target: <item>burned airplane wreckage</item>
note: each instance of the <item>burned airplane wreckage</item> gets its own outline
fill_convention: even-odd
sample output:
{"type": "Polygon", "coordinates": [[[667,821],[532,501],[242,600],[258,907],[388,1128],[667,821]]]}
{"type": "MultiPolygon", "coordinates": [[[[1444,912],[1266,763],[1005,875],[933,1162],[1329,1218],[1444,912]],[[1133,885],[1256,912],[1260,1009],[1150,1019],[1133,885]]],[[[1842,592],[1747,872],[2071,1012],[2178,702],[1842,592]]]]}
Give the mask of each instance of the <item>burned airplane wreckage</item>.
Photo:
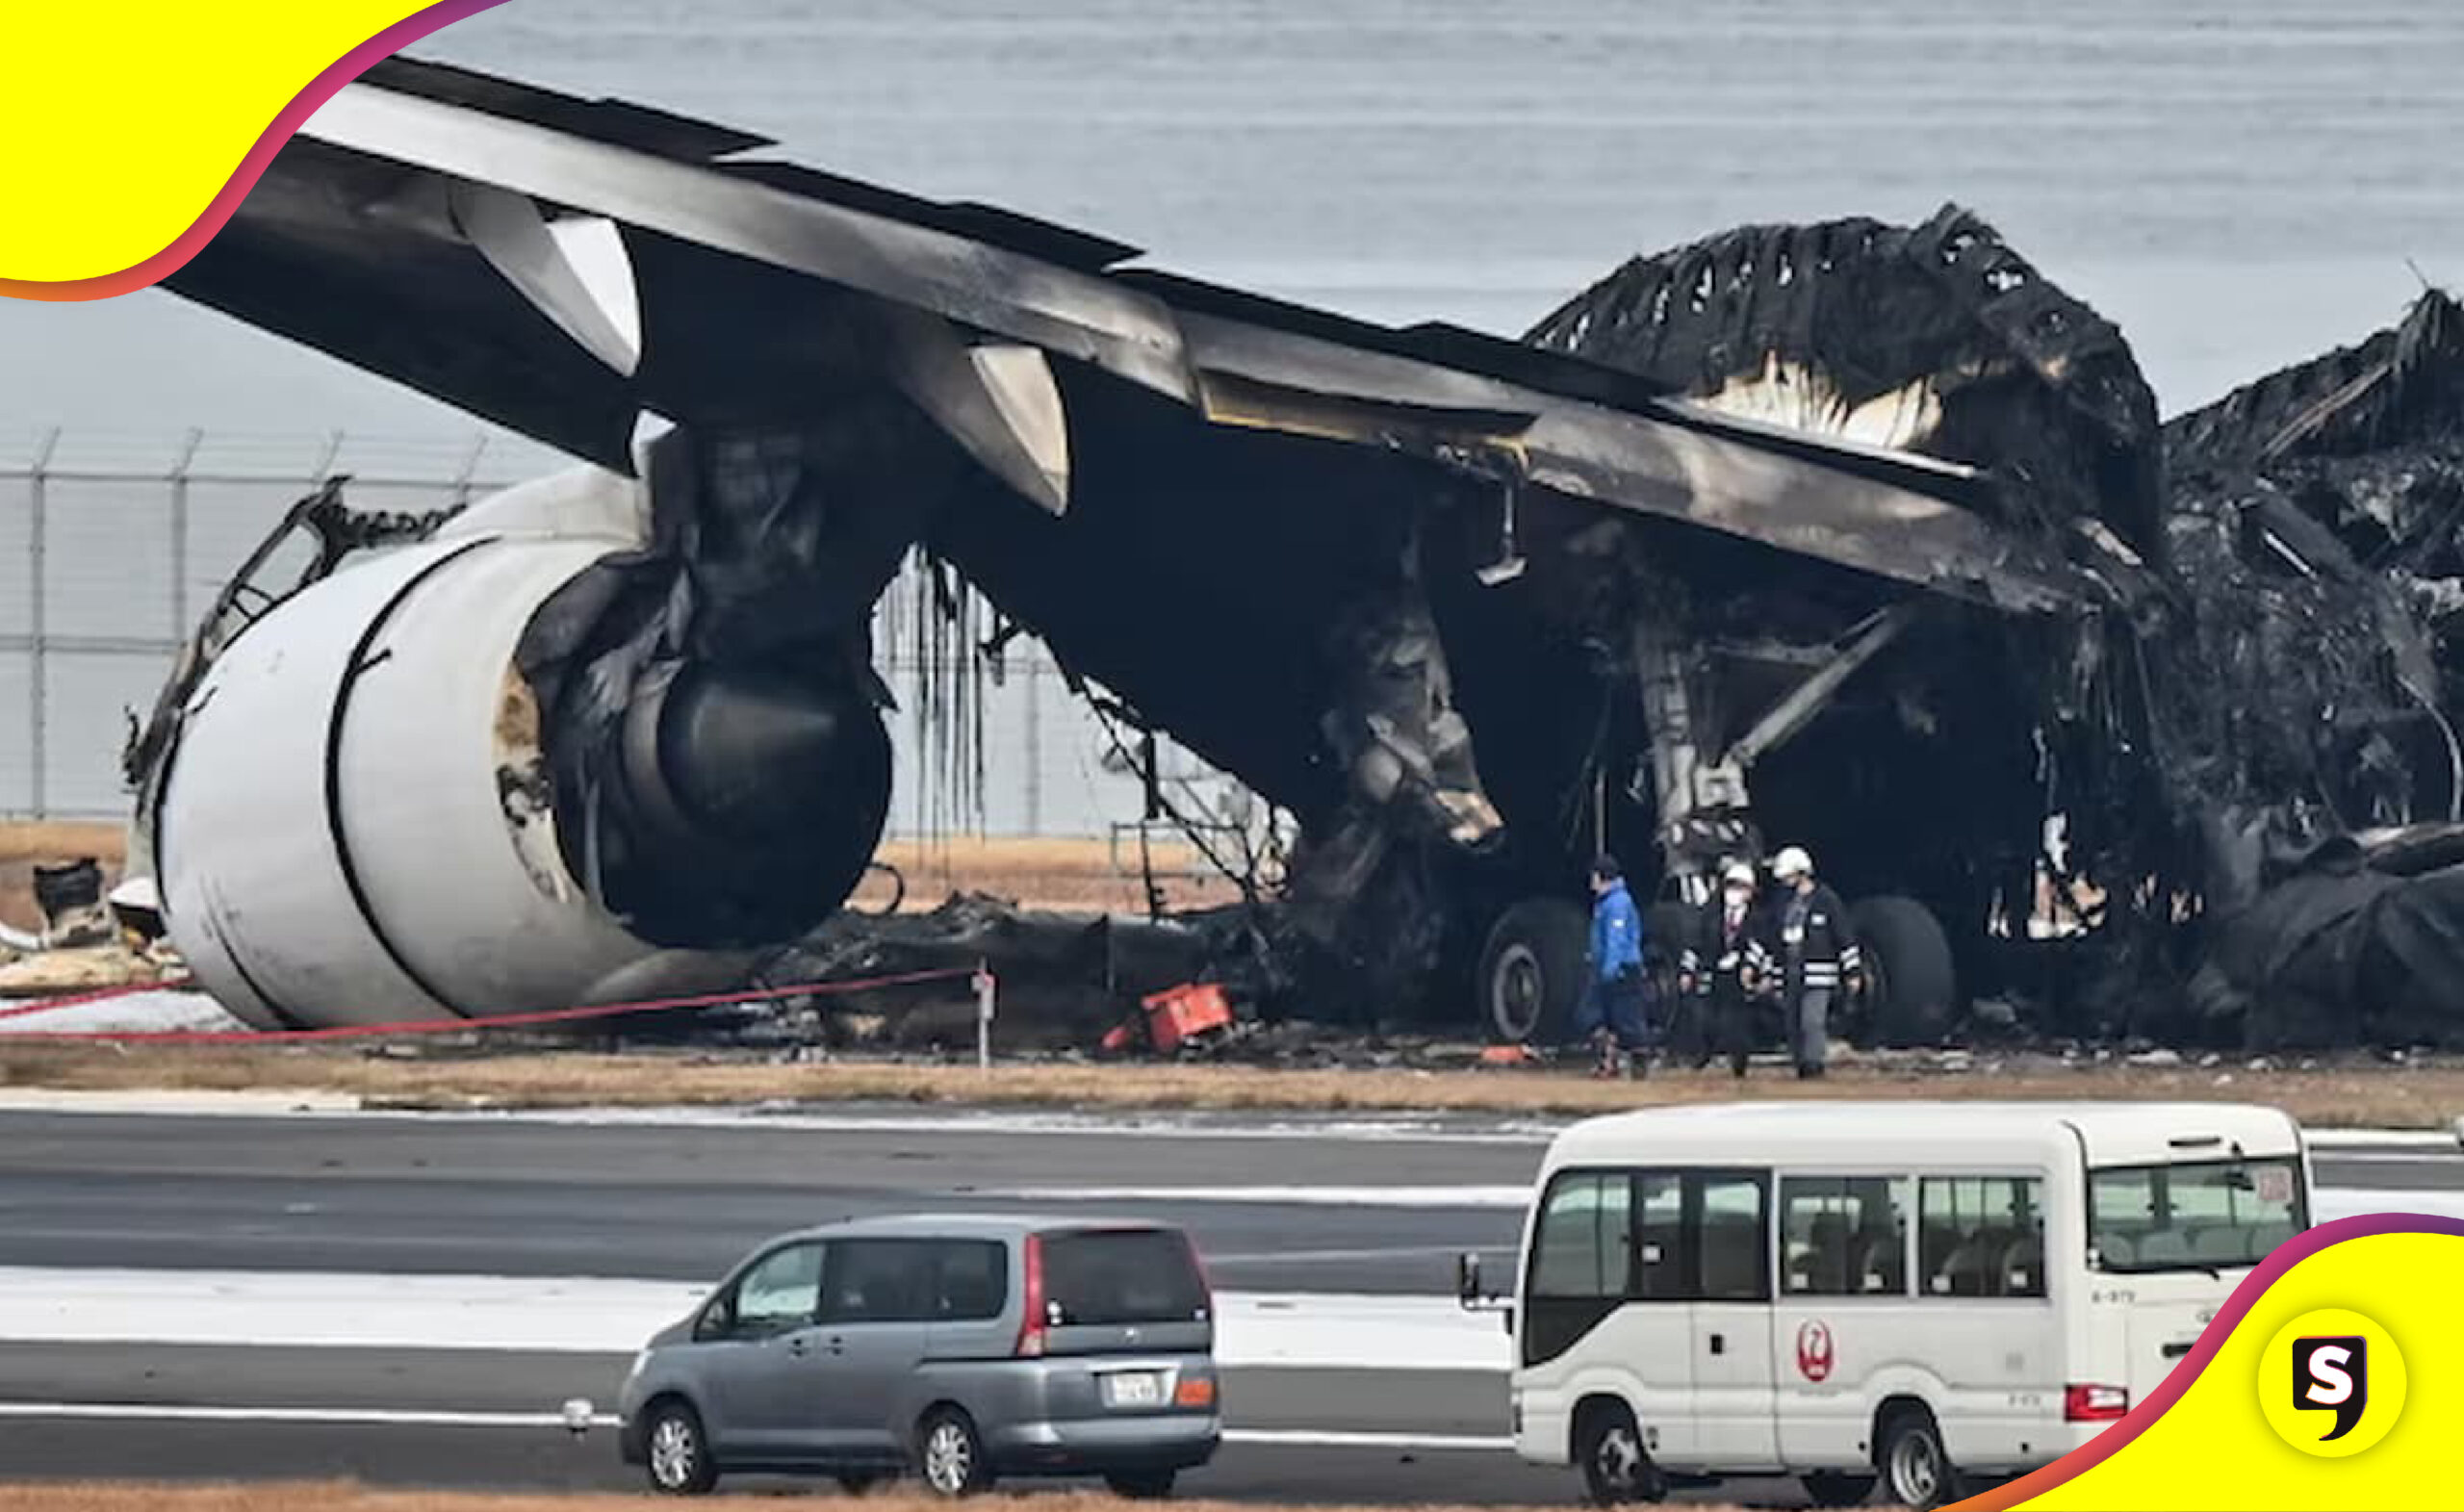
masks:
{"type": "Polygon", "coordinates": [[[138,845],[180,950],[226,1006],[260,1025],[472,1014],[724,987],[841,907],[879,843],[893,768],[871,641],[875,601],[917,551],[1139,726],[1169,735],[1298,819],[1287,878],[1235,931],[1263,977],[1324,1009],[1420,1002],[1511,1039],[1552,1033],[1579,990],[1583,864],[1603,845],[1658,872],[1664,909],[1768,834],[1810,844],[1857,909],[1875,971],[1855,1032],[1897,1043],[1939,1039],[1967,991],[2016,987],[2071,1031],[2299,1038],[2361,1000],[2435,1009],[2463,911],[2427,822],[2457,817],[2453,633],[2464,633],[2453,457],[2421,450],[2457,413],[2454,307],[2427,300],[2403,330],[2164,427],[2124,341],[1970,217],[1749,229],[1627,266],[1514,343],[1444,327],[1378,328],[1141,268],[1133,248],[979,205],[926,202],[750,154],[759,139],[657,112],[395,59],[345,90],[298,136],[172,291],[449,401],[590,463],[435,521],[349,525],[338,497],[300,516],[329,546],[286,597],[219,604],[131,753],[138,845]],[[2091,927],[2049,966],[2027,926],[2048,898],[2091,927]]]}

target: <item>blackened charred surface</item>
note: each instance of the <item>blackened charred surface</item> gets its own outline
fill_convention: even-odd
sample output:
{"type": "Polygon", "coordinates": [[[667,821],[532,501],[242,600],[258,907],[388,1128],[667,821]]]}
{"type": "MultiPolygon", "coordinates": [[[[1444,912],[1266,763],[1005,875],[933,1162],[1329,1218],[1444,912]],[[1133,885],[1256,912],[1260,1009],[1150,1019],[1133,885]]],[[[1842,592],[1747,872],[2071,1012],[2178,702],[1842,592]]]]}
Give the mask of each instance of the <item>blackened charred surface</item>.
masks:
{"type": "Polygon", "coordinates": [[[1345,777],[1320,724],[1341,694],[1327,631],[1355,604],[1363,585],[1391,579],[1417,515],[1445,483],[1435,470],[1337,444],[1210,427],[1182,409],[1072,366],[1060,375],[1070,419],[1074,487],[1069,509],[1058,519],[988,483],[937,519],[928,540],[1012,617],[1033,628],[1068,669],[1122,694],[1142,719],[1309,822],[1332,814],[1344,800],[1345,777]]]}
{"type": "MultiPolygon", "coordinates": [[[[1862,218],[1812,225],[1749,227],[1630,264],[1550,316],[1529,339],[1671,384],[1712,408],[1874,442],[1989,469],[2003,486],[1989,498],[2006,526],[2065,551],[2080,522],[2096,522],[2150,562],[2164,558],[2155,402],[2118,330],[2034,270],[1974,216],[1952,207],[1908,229],[1862,218]]],[[[2034,617],[1964,612],[1945,602],[1857,678],[1795,738],[1765,756],[1753,778],[1759,828],[1809,843],[1849,893],[1912,892],[1948,923],[1970,980],[1991,987],[1988,920],[2033,912],[2045,817],[2068,810],[2074,840],[2114,875],[2163,871],[2180,837],[2155,811],[2129,627],[2088,612],[2034,617]]],[[[1674,533],[1642,536],[1658,578],[1684,584],[1685,606],[1631,604],[1622,614],[1659,613],[1703,653],[1710,729],[1729,740],[1801,676],[1722,648],[1819,648],[1892,600],[1870,577],[1825,570],[1810,558],[1674,533]]],[[[2123,562],[2115,577],[2143,593],[2147,581],[2123,562]]]]}
{"type": "Polygon", "coordinates": [[[791,430],[678,429],[652,447],[653,538],[645,550],[610,558],[567,587],[534,621],[518,659],[543,702],[567,863],[593,895],[645,937],[665,945],[710,948],[777,942],[826,919],[860,878],[887,817],[891,752],[878,709],[886,697],[870,663],[870,608],[962,472],[956,458],[902,401],[881,395],[870,403],[844,402],[827,425],[791,430]]]}
{"type": "Polygon", "coordinates": [[[2458,1042],[2453,985],[2464,968],[2464,876],[2441,843],[2464,795],[2464,754],[2451,720],[2464,691],[2464,312],[2444,292],[2427,291],[2395,328],[2265,377],[2168,425],[2168,473],[2192,639],[2159,650],[2203,679],[2157,705],[2183,807],[2199,814],[2209,855],[2205,959],[2192,982],[2190,1033],[2263,1045],[2458,1042]]]}
{"type": "Polygon", "coordinates": [[[2014,500],[2039,528],[2094,517],[2146,553],[2161,551],[2156,409],[2119,331],[2043,278],[1973,214],[1949,206],[1920,227],[1900,228],[1862,218],[1806,225],[1753,226],[1630,263],[1550,316],[1527,339],[1540,346],[1623,368],[1705,399],[1760,386],[1747,412],[1811,429],[1880,430],[1921,453],[1997,469],[2026,486],[2014,500]]]}

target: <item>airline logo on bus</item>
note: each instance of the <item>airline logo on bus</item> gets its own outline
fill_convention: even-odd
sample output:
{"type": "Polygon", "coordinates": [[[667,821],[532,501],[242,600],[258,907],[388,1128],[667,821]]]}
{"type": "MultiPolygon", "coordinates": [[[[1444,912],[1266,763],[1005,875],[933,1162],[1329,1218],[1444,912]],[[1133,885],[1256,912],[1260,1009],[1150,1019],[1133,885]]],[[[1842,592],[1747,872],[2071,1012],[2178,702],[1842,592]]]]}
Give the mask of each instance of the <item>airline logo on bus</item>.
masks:
{"type": "Polygon", "coordinates": [[[1809,1382],[1820,1383],[1831,1375],[1835,1362],[1835,1342],[1828,1324],[1820,1320],[1809,1320],[1801,1325],[1796,1338],[1796,1358],[1799,1371],[1809,1382]]]}

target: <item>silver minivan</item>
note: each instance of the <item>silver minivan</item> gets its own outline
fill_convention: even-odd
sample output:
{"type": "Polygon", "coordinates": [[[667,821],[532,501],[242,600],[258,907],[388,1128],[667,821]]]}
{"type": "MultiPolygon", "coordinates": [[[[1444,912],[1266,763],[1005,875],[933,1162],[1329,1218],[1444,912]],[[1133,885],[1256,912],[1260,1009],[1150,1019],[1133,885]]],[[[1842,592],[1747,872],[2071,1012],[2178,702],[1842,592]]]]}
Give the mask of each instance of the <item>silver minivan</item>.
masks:
{"type": "Polygon", "coordinates": [[[1213,1360],[1213,1299],[1191,1240],[1179,1229],[1152,1224],[993,1217],[857,1219],[772,1239],[736,1266],[694,1314],[654,1336],[636,1359],[621,1395],[622,1452],[663,1494],[707,1493],[722,1474],[833,1474],[852,1492],[910,1469],[934,1492],[954,1498],[982,1492],[1002,1475],[1099,1475],[1124,1497],[1167,1497],[1179,1471],[1207,1463],[1220,1443],[1219,1387],[1213,1360]]]}

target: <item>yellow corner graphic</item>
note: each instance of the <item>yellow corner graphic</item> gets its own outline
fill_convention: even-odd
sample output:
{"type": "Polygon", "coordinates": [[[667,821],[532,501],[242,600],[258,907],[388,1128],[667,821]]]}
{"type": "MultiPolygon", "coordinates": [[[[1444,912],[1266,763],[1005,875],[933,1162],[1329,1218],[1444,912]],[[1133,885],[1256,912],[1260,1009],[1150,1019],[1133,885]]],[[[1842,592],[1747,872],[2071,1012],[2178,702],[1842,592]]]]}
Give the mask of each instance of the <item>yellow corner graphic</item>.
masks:
{"type": "Polygon", "coordinates": [[[0,293],[38,298],[93,298],[142,287],[174,270],[218,229],[289,134],[342,85],[389,52],[498,0],[248,0],[218,5],[187,0],[131,0],[120,5],[55,4],[22,6],[11,19],[11,82],[0,93],[0,125],[8,141],[7,214],[0,218],[0,293]]]}
{"type": "Polygon", "coordinates": [[[2449,1294],[2464,1272],[2464,1223],[2427,1216],[2380,1215],[2333,1222],[2295,1239],[2244,1283],[2194,1351],[2142,1409],[2077,1452],[2020,1480],[1959,1504],[1958,1512],[2085,1512],[2089,1509],[2242,1509],[2246,1512],[2449,1508],[2460,1504],[2453,1468],[2456,1426],[2464,1422],[2464,1315],[2449,1294]]]}

